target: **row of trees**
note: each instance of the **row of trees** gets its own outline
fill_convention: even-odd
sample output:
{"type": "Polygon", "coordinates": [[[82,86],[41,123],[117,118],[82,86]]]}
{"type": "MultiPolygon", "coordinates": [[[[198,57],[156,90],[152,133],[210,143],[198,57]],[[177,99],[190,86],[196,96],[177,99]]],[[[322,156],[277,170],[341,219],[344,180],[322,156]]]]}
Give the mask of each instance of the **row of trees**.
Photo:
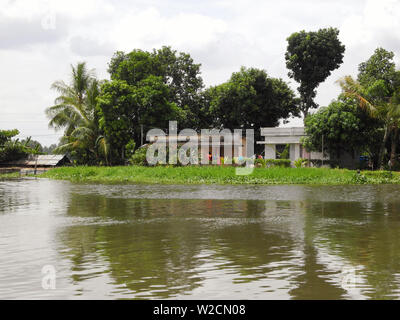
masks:
{"type": "Polygon", "coordinates": [[[390,151],[391,164],[395,165],[399,136],[399,99],[400,77],[393,61],[394,53],[378,48],[369,60],[360,64],[357,80],[347,76],[338,82],[342,89],[341,95],[328,106],[320,108],[315,114],[310,112],[319,106],[314,101],[317,87],[342,63],[345,48],[338,39],[338,30],[333,27],[312,32],[301,31],[293,34],[287,39],[288,44],[285,56],[289,76],[299,83],[298,97],[283,79],[272,78],[265,70],[242,67],[238,72],[234,72],[228,81],[219,85],[205,88],[200,74],[200,64],[196,64],[188,53],[178,52],[167,46],[153,51],[134,50],[128,53],[116,51],[108,66],[110,80],[97,81],[92,70],[88,70],[84,62],[72,67],[72,77],[70,82],[56,81],[52,87],[60,93],[55,105],[47,109],[51,127],[64,130],[64,137],[56,151],[68,152],[79,164],[123,164],[144,141],[144,135],[149,129],[160,128],[167,130],[169,120],[177,120],[180,126],[196,129],[207,128],[229,129],[277,126],[279,122],[303,115],[308,136],[304,142],[308,150],[321,150],[322,135],[325,141],[325,151],[333,154],[356,149],[369,155],[377,167],[382,167],[385,162],[386,150],[390,151]]]}
{"type": "Polygon", "coordinates": [[[0,163],[4,162],[6,163],[21,159],[26,157],[29,155],[52,154],[57,149],[57,145],[53,144],[49,146],[42,146],[39,141],[34,140],[30,137],[21,140],[15,137],[21,133],[16,129],[11,130],[0,130],[0,163]]]}
{"type": "Polygon", "coordinates": [[[20,132],[16,129],[11,130],[0,130],[0,162],[7,162],[17,160],[25,157],[30,154],[38,154],[42,152],[40,144],[36,143],[29,138],[21,141],[17,138],[15,138],[20,132]]]}
{"type": "Polygon", "coordinates": [[[72,67],[72,78],[69,84],[59,80],[51,87],[60,93],[55,105],[47,109],[51,127],[64,130],[63,144],[56,151],[68,151],[80,163],[120,164],[130,157],[137,146],[143,143],[144,135],[149,129],[156,128],[167,129],[169,120],[177,120],[182,128],[245,128],[277,125],[279,120],[299,115],[299,100],[295,94],[283,80],[270,77],[266,71],[253,68],[241,68],[239,72],[233,73],[230,79],[225,83],[205,89],[200,74],[200,65],[194,63],[189,54],[176,52],[167,46],[152,52],[137,50],[127,53],[119,52],[115,53],[109,64],[110,80],[100,82],[95,79],[92,72],[88,70],[84,62],[72,67]]]}
{"type": "Polygon", "coordinates": [[[313,101],[317,87],[342,61],[344,47],[338,39],[338,29],[330,28],[308,33],[303,31],[292,35],[288,38],[288,49],[286,55],[287,66],[290,71],[289,76],[299,82],[299,98],[282,79],[273,78],[264,70],[243,67],[232,75],[228,81],[219,85],[205,88],[200,73],[200,64],[196,64],[188,53],[178,52],[166,46],[152,52],[134,50],[128,53],[116,51],[109,64],[110,81],[97,81],[92,71],[88,70],[84,62],[72,67],[72,78],[70,82],[57,81],[51,86],[61,94],[56,100],[56,104],[46,110],[52,127],[65,130],[61,145],[56,151],[68,151],[78,163],[91,164],[115,164],[124,163],[134,150],[143,143],[143,135],[151,128],[167,129],[169,120],[177,120],[182,128],[216,128],[220,129],[255,128],[278,125],[280,120],[285,121],[289,118],[308,114],[309,110],[318,106],[313,101]]]}

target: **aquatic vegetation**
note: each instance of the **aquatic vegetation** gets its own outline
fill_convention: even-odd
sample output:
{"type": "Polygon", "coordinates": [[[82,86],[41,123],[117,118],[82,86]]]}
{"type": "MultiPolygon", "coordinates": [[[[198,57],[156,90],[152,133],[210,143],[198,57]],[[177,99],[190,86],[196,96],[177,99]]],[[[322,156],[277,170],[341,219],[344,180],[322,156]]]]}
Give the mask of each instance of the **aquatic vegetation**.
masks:
{"type": "Polygon", "coordinates": [[[236,175],[236,167],[226,166],[188,166],[184,167],[162,166],[148,167],[136,166],[97,167],[91,166],[79,166],[75,167],[63,167],[52,169],[39,176],[45,178],[67,180],[78,182],[119,183],[123,182],[130,183],[187,184],[310,184],[331,185],[354,184],[396,184],[400,183],[400,174],[396,172],[379,171],[375,172],[363,171],[359,173],[353,170],[341,169],[315,168],[287,168],[283,167],[255,168],[251,174],[247,175],[236,175]]]}

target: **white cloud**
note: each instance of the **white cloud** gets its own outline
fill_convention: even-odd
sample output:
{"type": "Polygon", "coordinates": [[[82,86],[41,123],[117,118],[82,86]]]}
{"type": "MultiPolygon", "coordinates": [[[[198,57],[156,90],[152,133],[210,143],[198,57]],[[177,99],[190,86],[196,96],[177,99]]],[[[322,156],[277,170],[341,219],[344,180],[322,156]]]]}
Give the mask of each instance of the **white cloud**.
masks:
{"type": "Polygon", "coordinates": [[[177,48],[188,47],[193,48],[199,48],[213,41],[226,31],[227,27],[226,23],[222,20],[213,18],[199,14],[185,13],[179,12],[171,17],[163,16],[159,10],[153,7],[141,11],[137,10],[133,10],[122,17],[111,30],[110,34],[116,42],[119,48],[126,50],[131,50],[139,46],[143,46],[147,49],[167,44],[170,44],[177,48]]]}
{"type": "Polygon", "coordinates": [[[15,17],[10,17],[0,14],[0,49],[10,49],[21,48],[23,49],[35,44],[42,43],[50,43],[58,41],[64,36],[66,36],[67,32],[63,27],[56,28],[54,27],[52,18],[43,20],[42,17],[37,16],[27,19],[15,17]]]}
{"type": "Polygon", "coordinates": [[[75,36],[70,39],[70,47],[73,52],[81,56],[87,57],[96,56],[103,56],[105,55],[110,56],[113,54],[115,46],[111,43],[103,43],[99,42],[95,39],[78,36],[75,36]]]}

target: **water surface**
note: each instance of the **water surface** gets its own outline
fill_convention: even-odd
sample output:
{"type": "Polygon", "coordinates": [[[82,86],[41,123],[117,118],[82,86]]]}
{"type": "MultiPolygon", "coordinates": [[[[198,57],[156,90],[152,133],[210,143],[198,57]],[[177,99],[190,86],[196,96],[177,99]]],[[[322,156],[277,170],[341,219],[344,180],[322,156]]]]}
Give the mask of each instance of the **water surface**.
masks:
{"type": "Polygon", "coordinates": [[[0,299],[372,299],[397,299],[400,295],[400,187],[395,185],[363,186],[292,186],[134,185],[105,185],[79,184],[41,179],[0,181],[0,299]],[[42,289],[42,267],[52,265],[56,271],[56,290],[42,289]]]}

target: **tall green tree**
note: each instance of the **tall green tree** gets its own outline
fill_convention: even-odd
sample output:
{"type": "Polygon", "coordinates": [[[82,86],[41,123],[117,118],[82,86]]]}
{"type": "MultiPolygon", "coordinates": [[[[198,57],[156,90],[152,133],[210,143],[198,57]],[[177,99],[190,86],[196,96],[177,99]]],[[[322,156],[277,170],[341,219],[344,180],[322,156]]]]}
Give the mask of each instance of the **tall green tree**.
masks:
{"type": "Polygon", "coordinates": [[[338,38],[339,30],[335,28],[327,28],[312,32],[301,31],[294,33],[287,38],[288,44],[286,54],[285,52],[286,66],[290,71],[288,75],[300,84],[298,90],[300,94],[301,102],[300,108],[306,118],[310,109],[319,107],[314,101],[316,94],[316,88],[330,75],[332,71],[338,68],[343,61],[343,56],[345,49],[338,38]]]}
{"type": "Polygon", "coordinates": [[[207,90],[208,99],[210,104],[210,123],[212,127],[232,129],[247,128],[252,128],[256,129],[256,134],[255,138],[259,139],[259,127],[273,127],[278,125],[280,120],[285,120],[292,116],[299,116],[298,101],[294,93],[284,81],[280,79],[269,77],[266,71],[254,68],[246,68],[242,67],[239,72],[233,73],[229,81],[218,86],[212,87],[207,90]]]}
{"type": "Polygon", "coordinates": [[[185,117],[181,121],[180,127],[185,128],[201,129],[204,125],[202,121],[203,108],[201,92],[204,87],[200,69],[201,65],[195,63],[190,54],[182,52],[178,52],[170,47],[163,46],[160,50],[153,50],[152,54],[155,59],[160,65],[161,75],[165,84],[168,85],[172,97],[171,102],[175,103],[184,113],[185,117]]]}
{"type": "Polygon", "coordinates": [[[98,101],[98,110],[100,117],[101,127],[104,131],[110,146],[111,156],[111,162],[114,164],[124,163],[126,159],[126,152],[133,139],[136,146],[141,146],[141,136],[142,130],[145,135],[147,131],[153,128],[167,129],[169,120],[176,120],[181,118],[180,109],[173,103],[169,102],[169,88],[165,85],[160,77],[151,75],[134,85],[129,85],[125,80],[114,80],[103,84],[98,101]]]}
{"type": "Polygon", "coordinates": [[[93,71],[88,70],[85,63],[79,63],[75,66],[71,66],[71,80],[69,84],[62,81],[57,81],[52,84],[52,89],[56,90],[60,95],[55,99],[55,105],[46,109],[46,113],[50,120],[49,126],[57,130],[64,129],[64,135],[61,139],[62,145],[57,148],[55,152],[70,152],[72,157],[76,158],[78,163],[94,163],[107,162],[107,143],[99,127],[99,120],[96,111],[97,97],[99,94],[99,82],[94,76],[93,71]]]}
{"type": "Polygon", "coordinates": [[[390,161],[393,166],[397,160],[396,154],[398,144],[399,130],[399,121],[395,120],[398,118],[400,97],[400,72],[396,71],[396,67],[394,61],[394,53],[386,50],[384,48],[378,47],[367,61],[360,64],[359,67],[358,82],[366,88],[369,88],[367,95],[371,101],[376,104],[388,103],[388,105],[382,110],[384,114],[375,115],[378,117],[389,117],[385,120],[392,123],[391,124],[389,129],[388,138],[391,142],[390,161]]]}
{"type": "Polygon", "coordinates": [[[160,75],[161,71],[161,67],[157,61],[155,60],[150,52],[144,51],[139,49],[135,49],[129,53],[125,53],[121,51],[116,52],[110,61],[108,71],[112,80],[124,80],[127,84],[132,85],[136,85],[141,81],[145,79],[151,75],[160,75]]]}
{"type": "Polygon", "coordinates": [[[363,86],[369,86],[373,85],[376,81],[381,80],[384,82],[389,95],[393,93],[396,89],[398,81],[398,75],[394,61],[394,53],[386,50],[380,47],[378,47],[374,52],[374,54],[366,61],[359,64],[358,71],[359,71],[357,79],[363,86]]]}
{"type": "Polygon", "coordinates": [[[160,49],[155,49],[151,52],[140,50],[134,50],[130,53],[116,52],[110,61],[108,70],[112,80],[123,80],[132,86],[136,86],[143,80],[152,75],[157,77],[161,77],[162,81],[169,89],[169,93],[168,100],[173,103],[181,109],[184,116],[180,122],[180,127],[201,128],[199,121],[202,111],[202,98],[201,93],[204,86],[200,73],[200,64],[196,64],[188,53],[178,52],[170,47],[164,46],[160,49]]]}

